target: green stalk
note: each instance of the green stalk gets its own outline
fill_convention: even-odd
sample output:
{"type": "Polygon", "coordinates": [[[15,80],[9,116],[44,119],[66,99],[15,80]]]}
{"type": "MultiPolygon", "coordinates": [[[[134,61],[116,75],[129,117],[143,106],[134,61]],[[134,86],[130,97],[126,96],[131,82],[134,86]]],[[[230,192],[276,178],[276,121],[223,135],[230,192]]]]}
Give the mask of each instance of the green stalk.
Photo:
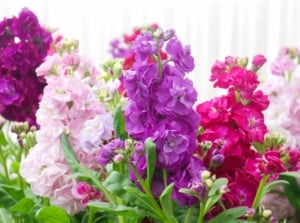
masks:
{"type": "MultiPolygon", "coordinates": [[[[16,157],[16,161],[20,164],[21,163],[22,155],[23,148],[19,147],[18,148],[18,152],[16,157]]],[[[22,190],[24,189],[24,184],[23,179],[19,172],[19,170],[17,174],[18,178],[18,183],[20,187],[21,191],[22,190]]]]}
{"type": "Polygon", "coordinates": [[[94,213],[94,209],[93,208],[89,208],[88,221],[87,223],[93,223],[94,213]]]}
{"type": "Polygon", "coordinates": [[[7,184],[10,184],[10,179],[7,165],[6,160],[3,153],[2,148],[0,148],[0,162],[3,168],[4,172],[5,179],[4,179],[7,184]]]}
{"type": "MultiPolygon", "coordinates": [[[[258,207],[260,202],[263,195],[263,190],[270,176],[271,175],[265,175],[261,180],[256,193],[254,200],[252,204],[252,207],[255,211],[258,207]]],[[[253,216],[249,216],[248,219],[248,221],[251,220],[249,221],[253,220],[253,216]]]]}
{"type": "Polygon", "coordinates": [[[204,202],[200,201],[200,212],[198,218],[197,223],[203,223],[203,220],[205,213],[204,214],[205,201],[204,202]]]}
{"type": "Polygon", "coordinates": [[[263,191],[264,187],[266,184],[269,178],[269,175],[265,175],[260,182],[255,198],[252,205],[252,208],[256,210],[258,207],[261,199],[263,195],[263,191]]]}

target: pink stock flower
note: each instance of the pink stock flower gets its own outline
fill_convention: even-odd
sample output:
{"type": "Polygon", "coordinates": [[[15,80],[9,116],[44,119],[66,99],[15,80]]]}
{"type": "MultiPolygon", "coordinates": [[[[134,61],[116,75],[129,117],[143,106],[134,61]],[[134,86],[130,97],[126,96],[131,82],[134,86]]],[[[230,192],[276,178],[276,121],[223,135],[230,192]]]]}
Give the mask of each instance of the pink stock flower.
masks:
{"type": "Polygon", "coordinates": [[[98,197],[88,189],[86,197],[79,197],[73,193],[77,187],[77,182],[71,177],[72,173],[65,160],[60,139],[60,135],[67,130],[70,136],[70,142],[81,165],[94,170],[99,170],[97,163],[97,156],[99,149],[97,145],[102,138],[109,139],[112,134],[112,123],[105,114],[107,113],[102,103],[94,99],[96,97],[92,88],[98,71],[94,70],[93,64],[85,58],[80,57],[75,50],[72,54],[54,54],[46,59],[45,63],[37,70],[38,74],[43,75],[47,82],[37,115],[38,124],[42,127],[37,132],[37,145],[31,149],[29,154],[21,164],[20,171],[22,175],[30,185],[34,193],[39,195],[48,197],[51,204],[64,208],[68,213],[72,215],[84,209],[84,205],[91,195],[98,197]],[[82,136],[82,142],[86,142],[90,140],[87,133],[89,128],[94,129],[94,133],[98,131],[99,137],[89,143],[94,147],[83,148],[80,144],[80,136],[82,136]],[[107,123],[102,123],[104,115],[107,123]],[[93,119],[99,117],[98,124],[93,119]],[[87,153],[85,149],[90,149],[87,153]],[[102,114],[103,118],[99,118],[102,114]],[[91,123],[91,127],[87,126],[91,123]],[[86,120],[93,120],[89,122],[86,120]]]}

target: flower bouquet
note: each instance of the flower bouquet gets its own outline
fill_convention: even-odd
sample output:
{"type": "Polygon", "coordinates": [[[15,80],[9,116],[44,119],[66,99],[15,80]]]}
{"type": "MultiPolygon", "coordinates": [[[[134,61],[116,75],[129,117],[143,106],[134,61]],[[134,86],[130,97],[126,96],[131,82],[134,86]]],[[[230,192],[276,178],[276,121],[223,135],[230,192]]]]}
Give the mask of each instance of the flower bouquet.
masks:
{"type": "Polygon", "coordinates": [[[56,51],[49,54],[35,70],[36,77],[46,81],[35,117],[36,123],[15,123],[11,126],[5,124],[1,132],[1,163],[4,173],[0,175],[0,209],[3,222],[62,222],[153,223],[168,223],[273,222],[287,222],[292,218],[300,219],[295,210],[299,210],[295,195],[300,191],[296,181],[299,162],[299,152],[285,146],[285,140],[281,135],[270,132],[266,126],[263,113],[269,106],[268,96],[258,89],[259,81],[256,73],[267,60],[261,55],[255,56],[248,69],[248,59],[229,56],[213,65],[210,79],[215,86],[227,90],[226,94],[197,104],[197,92],[187,74],[194,70],[194,59],[191,54],[190,46],[183,45],[177,36],[175,30],[163,30],[157,24],[136,29],[133,34],[112,44],[113,59],[102,64],[101,68],[95,66],[92,60],[79,54],[78,41],[65,39],[59,40],[55,46],[56,51]],[[280,193],[284,195],[293,210],[282,217],[272,211],[272,202],[263,202],[268,193],[280,193]]]}

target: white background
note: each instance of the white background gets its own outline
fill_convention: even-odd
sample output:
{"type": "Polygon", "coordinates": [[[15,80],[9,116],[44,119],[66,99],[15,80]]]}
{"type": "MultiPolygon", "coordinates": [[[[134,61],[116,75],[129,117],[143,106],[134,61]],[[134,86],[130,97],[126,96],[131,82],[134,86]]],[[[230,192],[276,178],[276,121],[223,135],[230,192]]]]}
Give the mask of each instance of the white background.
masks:
{"type": "MultiPolygon", "coordinates": [[[[221,93],[213,88],[209,81],[210,69],[215,60],[222,60],[228,55],[252,58],[256,53],[264,54],[268,59],[269,64],[276,56],[280,46],[300,46],[300,0],[294,0],[172,0],[84,0],[29,0],[0,0],[0,18],[17,15],[23,7],[29,7],[38,17],[41,24],[53,28],[57,28],[58,32],[69,38],[74,38],[80,40],[80,49],[83,54],[92,57],[97,64],[109,59],[108,49],[110,41],[115,38],[120,37],[125,33],[130,33],[133,27],[151,24],[155,22],[165,29],[174,28],[179,38],[184,45],[190,45],[196,64],[196,68],[190,75],[198,91],[200,101],[221,93]]],[[[269,74],[268,63],[262,71],[269,74]]]]}

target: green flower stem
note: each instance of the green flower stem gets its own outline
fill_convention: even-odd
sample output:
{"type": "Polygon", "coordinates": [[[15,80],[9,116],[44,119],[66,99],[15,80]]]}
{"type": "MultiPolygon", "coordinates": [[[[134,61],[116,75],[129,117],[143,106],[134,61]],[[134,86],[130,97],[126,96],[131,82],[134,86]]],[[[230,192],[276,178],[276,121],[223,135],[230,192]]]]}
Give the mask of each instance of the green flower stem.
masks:
{"type": "Polygon", "coordinates": [[[203,221],[205,213],[204,214],[205,201],[200,201],[200,212],[198,218],[197,223],[203,223],[203,221]]]}
{"type": "MultiPolygon", "coordinates": [[[[21,190],[25,189],[24,188],[24,182],[22,176],[21,177],[19,170],[17,174],[18,178],[18,185],[19,185],[21,190]]],[[[23,149],[24,148],[20,147],[18,149],[17,158],[16,156],[16,161],[20,164],[22,159],[22,155],[23,149]]]]}
{"type": "Polygon", "coordinates": [[[89,208],[88,221],[87,223],[93,223],[94,213],[94,209],[93,208],[89,208]]]}
{"type": "Polygon", "coordinates": [[[5,179],[3,180],[7,183],[5,184],[10,184],[10,178],[7,165],[5,157],[3,153],[3,151],[1,147],[0,148],[0,162],[2,166],[4,171],[4,175],[5,179]]]}
{"type": "MultiPolygon", "coordinates": [[[[254,200],[252,204],[252,207],[255,211],[258,208],[263,195],[263,190],[270,176],[271,175],[265,175],[261,180],[258,187],[254,200]]],[[[248,221],[251,220],[249,221],[253,220],[253,216],[250,216],[248,217],[248,221]]]]}

